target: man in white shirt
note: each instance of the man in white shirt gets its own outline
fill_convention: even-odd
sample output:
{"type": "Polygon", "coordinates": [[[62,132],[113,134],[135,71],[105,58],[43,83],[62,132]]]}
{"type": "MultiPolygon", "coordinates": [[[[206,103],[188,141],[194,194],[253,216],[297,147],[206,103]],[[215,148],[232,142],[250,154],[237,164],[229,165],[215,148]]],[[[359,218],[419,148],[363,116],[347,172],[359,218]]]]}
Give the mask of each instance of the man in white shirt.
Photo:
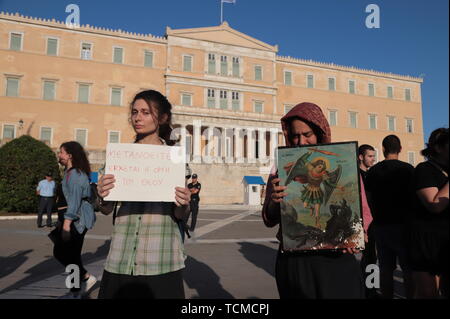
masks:
{"type": "Polygon", "coordinates": [[[44,227],[42,224],[42,216],[45,211],[47,215],[47,224],[46,222],[47,227],[52,227],[52,216],[51,218],[53,204],[54,200],[55,187],[55,183],[52,178],[52,174],[50,172],[46,174],[45,179],[41,180],[38,185],[37,189],[37,193],[40,197],[38,213],[37,225],[39,228],[44,227]]]}

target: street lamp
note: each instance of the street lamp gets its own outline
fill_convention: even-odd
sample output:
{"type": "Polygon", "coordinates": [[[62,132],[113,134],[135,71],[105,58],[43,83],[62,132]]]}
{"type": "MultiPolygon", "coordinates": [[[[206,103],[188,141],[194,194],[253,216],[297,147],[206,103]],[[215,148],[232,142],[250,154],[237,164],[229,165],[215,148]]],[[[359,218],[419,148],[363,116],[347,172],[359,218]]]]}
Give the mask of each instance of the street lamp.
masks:
{"type": "Polygon", "coordinates": [[[21,118],[19,121],[19,129],[22,129],[23,127],[24,122],[21,118]]]}

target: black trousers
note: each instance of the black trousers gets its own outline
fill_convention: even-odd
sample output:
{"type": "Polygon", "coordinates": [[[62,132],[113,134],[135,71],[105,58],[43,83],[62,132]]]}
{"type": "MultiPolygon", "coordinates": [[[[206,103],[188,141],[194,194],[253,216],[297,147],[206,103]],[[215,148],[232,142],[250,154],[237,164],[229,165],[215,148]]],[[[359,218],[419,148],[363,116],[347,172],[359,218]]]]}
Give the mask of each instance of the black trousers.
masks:
{"type": "Polygon", "coordinates": [[[47,226],[51,226],[52,222],[52,210],[54,202],[54,197],[46,197],[40,196],[38,212],[37,225],[40,226],[42,225],[42,219],[44,212],[46,213],[47,217],[47,223],[46,221],[47,226]]]}
{"type": "MultiPolygon", "coordinates": [[[[361,269],[363,274],[364,282],[367,277],[370,273],[366,273],[366,267],[371,264],[377,264],[377,258],[375,238],[373,228],[373,224],[371,224],[368,229],[367,236],[368,234],[368,241],[365,245],[365,249],[362,252],[361,265],[361,269]]],[[[375,288],[369,288],[365,287],[366,298],[377,298],[377,293],[375,288]]]]}
{"type": "Polygon", "coordinates": [[[183,282],[183,277],[182,270],[159,275],[137,276],[111,273],[105,270],[103,273],[100,289],[98,296],[99,299],[184,299],[185,297],[183,282]]]}
{"type": "Polygon", "coordinates": [[[191,213],[191,222],[189,230],[192,231],[196,230],[195,229],[198,213],[199,205],[199,200],[195,198],[191,199],[190,205],[191,213]]]}
{"type": "MultiPolygon", "coordinates": [[[[87,229],[81,234],[77,231],[73,223],[71,223],[70,235],[70,239],[66,242],[62,240],[62,237],[58,238],[55,243],[53,251],[54,256],[65,268],[67,265],[74,264],[78,266],[80,270],[80,284],[87,271],[83,266],[81,255],[84,239],[87,229]]],[[[73,288],[72,291],[77,291],[77,288],[73,288]]]]}
{"type": "Polygon", "coordinates": [[[279,250],[278,252],[275,271],[276,275],[276,281],[280,299],[364,299],[364,291],[360,265],[354,255],[324,252],[315,252],[295,253],[285,252],[283,253],[279,250]]]}

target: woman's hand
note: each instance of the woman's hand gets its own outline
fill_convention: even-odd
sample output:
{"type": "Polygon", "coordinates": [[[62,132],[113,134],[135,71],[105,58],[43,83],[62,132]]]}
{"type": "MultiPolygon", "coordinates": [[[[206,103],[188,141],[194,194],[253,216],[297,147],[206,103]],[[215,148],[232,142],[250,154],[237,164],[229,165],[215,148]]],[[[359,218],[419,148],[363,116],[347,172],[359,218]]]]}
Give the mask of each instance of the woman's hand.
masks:
{"type": "Polygon", "coordinates": [[[70,240],[70,229],[72,221],[70,220],[65,219],[63,223],[61,236],[63,241],[66,242],[70,240]]]}
{"type": "Polygon", "coordinates": [[[280,178],[276,178],[272,180],[273,187],[273,191],[271,195],[271,200],[276,203],[280,203],[283,199],[283,198],[287,196],[288,194],[284,192],[287,188],[287,186],[278,186],[278,185],[281,180],[280,178]]]}
{"type": "Polygon", "coordinates": [[[355,254],[359,253],[361,251],[355,248],[347,248],[343,250],[344,253],[355,254]]]}
{"type": "Polygon", "coordinates": [[[98,182],[97,189],[99,196],[103,198],[109,195],[111,189],[115,187],[114,183],[116,182],[114,175],[110,174],[105,175],[101,176],[98,182]]]}
{"type": "Polygon", "coordinates": [[[176,187],[175,190],[175,204],[179,207],[189,205],[191,196],[191,193],[189,189],[188,188],[176,187]]]}

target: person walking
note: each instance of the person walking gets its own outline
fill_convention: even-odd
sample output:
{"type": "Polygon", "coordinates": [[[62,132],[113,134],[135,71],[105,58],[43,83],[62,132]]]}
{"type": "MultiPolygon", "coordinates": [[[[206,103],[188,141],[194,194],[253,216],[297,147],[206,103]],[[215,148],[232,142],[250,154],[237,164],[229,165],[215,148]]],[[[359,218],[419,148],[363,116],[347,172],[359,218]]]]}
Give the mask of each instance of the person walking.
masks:
{"type": "Polygon", "coordinates": [[[80,286],[71,287],[69,298],[80,298],[89,293],[92,288],[98,280],[84,268],[81,256],[85,236],[88,230],[93,228],[96,218],[93,208],[89,200],[91,191],[88,177],[90,174],[90,165],[83,147],[79,143],[74,141],[70,141],[62,144],[58,153],[59,163],[65,167],[64,176],[62,182],[62,189],[67,207],[61,210],[60,218],[57,229],[59,235],[55,242],[53,253],[55,258],[66,267],[72,264],[78,266],[79,272],[79,280],[80,286]]]}

